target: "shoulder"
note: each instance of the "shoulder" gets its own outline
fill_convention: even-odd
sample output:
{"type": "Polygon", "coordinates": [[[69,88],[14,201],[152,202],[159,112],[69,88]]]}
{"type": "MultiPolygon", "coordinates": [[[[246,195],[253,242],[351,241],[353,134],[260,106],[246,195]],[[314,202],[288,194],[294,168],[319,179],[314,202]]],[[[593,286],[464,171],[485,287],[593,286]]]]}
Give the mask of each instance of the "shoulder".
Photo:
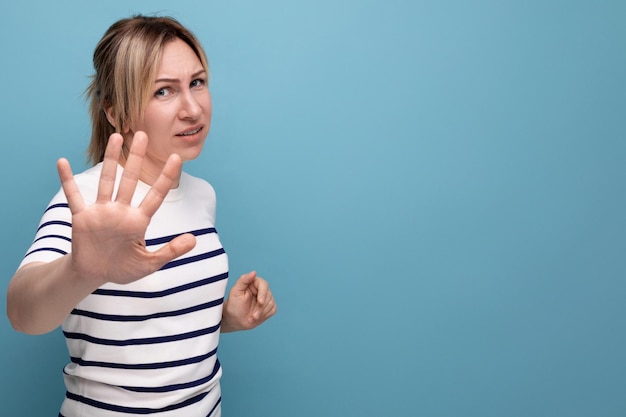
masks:
{"type": "Polygon", "coordinates": [[[82,195],[85,201],[91,203],[95,202],[102,168],[102,163],[100,163],[78,174],[74,175],[74,180],[82,195]]]}
{"type": "Polygon", "coordinates": [[[181,175],[180,184],[184,189],[184,194],[186,203],[195,207],[202,208],[209,216],[213,224],[215,224],[216,210],[216,194],[212,185],[207,181],[201,178],[195,177],[182,171],[181,175]]]}
{"type": "Polygon", "coordinates": [[[102,169],[102,163],[99,163],[94,166],[87,169],[78,174],[74,175],[74,178],[77,184],[90,184],[88,185],[95,184],[97,186],[100,176],[102,169]]]}
{"type": "Polygon", "coordinates": [[[192,194],[198,194],[204,197],[210,197],[215,199],[215,191],[212,185],[207,181],[201,178],[193,176],[185,172],[182,172],[180,181],[183,186],[188,193],[192,194]]]}
{"type": "MultiPolygon", "coordinates": [[[[74,175],[74,181],[79,189],[82,196],[85,201],[90,203],[94,202],[97,195],[97,192],[101,169],[101,163],[74,175]]],[[[52,200],[51,204],[66,201],[66,198],[62,188],[60,188],[52,200]]]]}

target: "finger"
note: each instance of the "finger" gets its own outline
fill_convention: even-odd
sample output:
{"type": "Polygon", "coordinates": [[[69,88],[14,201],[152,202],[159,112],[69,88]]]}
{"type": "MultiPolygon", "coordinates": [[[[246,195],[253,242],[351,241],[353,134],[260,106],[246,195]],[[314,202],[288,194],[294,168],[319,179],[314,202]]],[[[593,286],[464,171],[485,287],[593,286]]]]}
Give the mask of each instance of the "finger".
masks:
{"type": "Polygon", "coordinates": [[[255,309],[255,310],[249,319],[250,324],[258,325],[271,317],[275,314],[277,310],[276,305],[272,296],[270,299],[268,295],[268,300],[265,304],[265,306],[255,309]]]}
{"type": "Polygon", "coordinates": [[[196,237],[189,233],[186,233],[171,240],[169,243],[153,253],[154,270],[157,270],[167,263],[188,252],[196,246],[196,237]]]}
{"type": "Polygon", "coordinates": [[[256,296],[258,305],[259,304],[263,306],[266,301],[269,290],[269,285],[267,281],[259,277],[255,280],[255,285],[257,292],[256,296]]]}
{"type": "Polygon", "coordinates": [[[123,142],[123,137],[119,134],[115,133],[110,136],[105,150],[98,188],[98,192],[96,202],[101,203],[110,202],[112,197],[120,154],[123,142]]]}
{"type": "Polygon", "coordinates": [[[232,289],[234,291],[245,291],[249,289],[256,295],[256,290],[252,284],[254,283],[256,276],[256,271],[251,271],[247,273],[242,275],[241,275],[234,285],[232,289]]]}
{"type": "Polygon", "coordinates": [[[69,161],[64,158],[62,158],[57,161],[57,169],[63,190],[67,200],[71,213],[75,214],[83,210],[85,203],[75,182],[69,161]]]}
{"type": "Polygon", "coordinates": [[[271,292],[268,292],[267,299],[259,315],[260,318],[266,319],[274,315],[276,311],[276,305],[275,301],[271,292]]]}
{"type": "Polygon", "coordinates": [[[125,161],[124,168],[120,182],[116,199],[116,201],[126,204],[130,204],[138,183],[141,171],[143,161],[147,148],[148,140],[147,135],[143,132],[136,132],[133,137],[128,156],[125,161]]]}
{"type": "Polygon", "coordinates": [[[266,281],[258,277],[255,281],[255,286],[257,286],[257,293],[253,308],[252,317],[255,321],[263,317],[264,317],[265,311],[268,310],[268,306],[272,301],[272,296],[271,292],[268,287],[266,281]]]}
{"type": "Polygon", "coordinates": [[[267,305],[265,310],[264,311],[262,316],[265,321],[275,315],[277,311],[277,307],[276,303],[272,300],[272,302],[267,305]]]}
{"type": "Polygon", "coordinates": [[[147,216],[152,217],[165,198],[167,194],[180,176],[182,165],[182,161],[178,155],[172,154],[168,159],[161,173],[148,192],[139,206],[147,216]]]}

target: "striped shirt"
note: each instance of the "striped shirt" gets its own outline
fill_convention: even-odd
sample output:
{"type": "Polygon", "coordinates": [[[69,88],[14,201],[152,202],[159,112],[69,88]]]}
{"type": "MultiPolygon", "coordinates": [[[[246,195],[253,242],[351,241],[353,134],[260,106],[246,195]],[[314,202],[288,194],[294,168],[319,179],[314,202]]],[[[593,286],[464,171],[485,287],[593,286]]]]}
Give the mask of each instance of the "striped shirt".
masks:
{"type": "MultiPolygon", "coordinates": [[[[71,361],[63,368],[67,393],[59,415],[65,417],[114,417],[145,415],[156,417],[217,417],[221,415],[221,396],[219,383],[221,368],[217,356],[222,310],[228,275],[228,260],[215,229],[215,192],[206,181],[183,173],[178,188],[172,189],[151,221],[146,233],[146,247],[154,251],[182,233],[191,232],[196,236],[197,243],[194,249],[162,267],[159,271],[127,285],[106,284],[81,301],[62,324],[71,361]]],[[[71,214],[63,192],[59,191],[45,211],[33,243],[21,264],[37,261],[49,262],[71,251],[71,214]]],[[[87,205],[95,201],[101,168],[100,164],[74,177],[87,205]]],[[[149,190],[149,185],[139,183],[131,205],[138,205],[149,190]]],[[[122,167],[118,167],[118,182],[122,167]]]]}

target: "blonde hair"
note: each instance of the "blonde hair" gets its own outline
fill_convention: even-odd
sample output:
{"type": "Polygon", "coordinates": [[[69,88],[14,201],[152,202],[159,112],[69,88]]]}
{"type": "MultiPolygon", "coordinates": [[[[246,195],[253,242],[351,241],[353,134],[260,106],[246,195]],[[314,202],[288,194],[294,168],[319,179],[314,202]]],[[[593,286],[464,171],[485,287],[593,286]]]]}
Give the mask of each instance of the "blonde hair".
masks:
{"type": "Polygon", "coordinates": [[[138,15],[130,18],[120,20],[111,25],[96,47],[93,58],[95,72],[85,94],[88,101],[92,127],[91,139],[87,152],[89,161],[95,165],[103,160],[109,136],[116,132],[123,134],[139,122],[150,97],[157,68],[164,46],[175,39],[181,39],[191,47],[208,73],[208,64],[205,52],[196,37],[176,20],[170,17],[154,17],[138,15]],[[113,119],[110,124],[106,114],[109,109],[113,119]]]}

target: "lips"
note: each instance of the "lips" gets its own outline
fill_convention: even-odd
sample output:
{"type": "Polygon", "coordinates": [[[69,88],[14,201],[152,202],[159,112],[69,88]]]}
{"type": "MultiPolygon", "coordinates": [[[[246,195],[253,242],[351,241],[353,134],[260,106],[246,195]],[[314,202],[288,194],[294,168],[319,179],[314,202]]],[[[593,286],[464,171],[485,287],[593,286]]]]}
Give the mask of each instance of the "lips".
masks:
{"type": "Polygon", "coordinates": [[[185,131],[178,134],[175,136],[188,137],[186,136],[191,136],[200,132],[203,128],[203,126],[198,126],[185,131]]]}

